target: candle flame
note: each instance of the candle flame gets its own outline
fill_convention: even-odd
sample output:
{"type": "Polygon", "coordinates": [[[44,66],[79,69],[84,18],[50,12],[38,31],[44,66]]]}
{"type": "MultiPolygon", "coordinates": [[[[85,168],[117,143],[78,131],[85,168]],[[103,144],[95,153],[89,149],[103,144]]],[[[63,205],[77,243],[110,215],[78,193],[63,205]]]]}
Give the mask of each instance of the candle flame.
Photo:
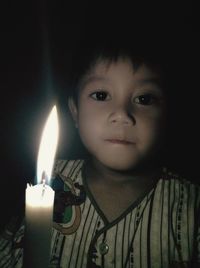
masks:
{"type": "Polygon", "coordinates": [[[56,106],[55,105],[52,109],[48,118],[45,125],[42,136],[39,149],[37,163],[37,182],[40,183],[42,182],[44,174],[45,174],[45,181],[51,178],[51,176],[57,145],[59,132],[58,123],[58,119],[56,106]]]}

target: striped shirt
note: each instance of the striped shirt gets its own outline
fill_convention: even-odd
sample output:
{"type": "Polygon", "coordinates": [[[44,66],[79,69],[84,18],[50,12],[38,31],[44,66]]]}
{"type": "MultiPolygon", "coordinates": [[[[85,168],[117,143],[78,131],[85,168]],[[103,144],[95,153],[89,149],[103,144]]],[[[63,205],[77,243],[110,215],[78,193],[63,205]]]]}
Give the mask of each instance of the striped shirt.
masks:
{"type": "MultiPolygon", "coordinates": [[[[83,168],[84,160],[58,160],[55,166],[52,182],[52,186],[55,191],[54,220],[52,233],[52,237],[50,267],[89,268],[101,267],[110,268],[143,268],[150,267],[154,268],[177,267],[198,267],[200,264],[200,224],[199,220],[200,194],[200,190],[198,186],[164,170],[155,187],[134,202],[122,215],[112,222],[108,221],[98,206],[92,194],[89,190],[84,175],[83,168]]],[[[22,267],[23,251],[23,246],[18,246],[22,240],[24,229],[23,223],[17,232],[14,236],[12,232],[7,230],[7,236],[3,233],[0,239],[0,267],[4,268],[17,267],[22,267]]]]}

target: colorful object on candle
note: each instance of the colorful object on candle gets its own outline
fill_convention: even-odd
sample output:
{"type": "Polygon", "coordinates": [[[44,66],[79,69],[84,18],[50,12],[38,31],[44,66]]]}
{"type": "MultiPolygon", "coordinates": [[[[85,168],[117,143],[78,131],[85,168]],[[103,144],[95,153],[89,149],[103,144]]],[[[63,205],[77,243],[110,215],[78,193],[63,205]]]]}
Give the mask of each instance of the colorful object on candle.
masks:
{"type": "Polygon", "coordinates": [[[25,240],[24,263],[25,267],[34,268],[41,268],[48,267],[49,262],[51,239],[52,220],[53,216],[54,192],[52,188],[46,184],[51,177],[51,176],[58,139],[58,123],[56,107],[54,106],[45,125],[41,141],[38,155],[37,170],[37,179],[40,183],[34,186],[30,185],[27,185],[26,194],[26,208],[25,215],[26,221],[25,240]]]}

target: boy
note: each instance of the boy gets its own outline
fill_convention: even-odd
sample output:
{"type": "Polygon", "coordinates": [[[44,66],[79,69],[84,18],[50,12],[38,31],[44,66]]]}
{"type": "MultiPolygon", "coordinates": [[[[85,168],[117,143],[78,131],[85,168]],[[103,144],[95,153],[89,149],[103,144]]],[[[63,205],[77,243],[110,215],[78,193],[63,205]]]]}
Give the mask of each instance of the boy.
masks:
{"type": "Polygon", "coordinates": [[[58,161],[55,166],[52,185],[56,192],[54,215],[54,226],[52,234],[51,267],[104,267],[108,268],[143,267],[198,267],[200,261],[199,250],[199,223],[198,219],[199,201],[199,191],[198,187],[166,171],[162,166],[162,157],[165,138],[165,129],[168,122],[168,88],[165,73],[154,57],[142,57],[137,49],[134,55],[130,49],[119,50],[113,48],[96,50],[92,53],[87,54],[86,60],[83,65],[79,64],[79,69],[75,78],[76,83],[68,101],[68,106],[75,124],[87,153],[84,160],[58,161]]]}
{"type": "MultiPolygon", "coordinates": [[[[55,239],[52,248],[52,257],[59,259],[60,266],[69,267],[198,267],[199,231],[197,225],[198,214],[196,209],[199,204],[199,196],[197,187],[162,169],[162,158],[165,132],[168,121],[169,88],[164,65],[153,55],[140,55],[141,47],[137,50],[126,49],[122,50],[114,48],[109,49],[107,44],[104,49],[96,50],[93,54],[90,50],[85,56],[85,65],[82,59],[78,65],[79,69],[75,76],[75,84],[68,103],[74,122],[87,153],[84,161],[59,161],[56,169],[58,173],[62,173],[63,181],[69,186],[65,193],[65,198],[74,193],[73,203],[63,201],[63,208],[60,212],[53,235],[55,238],[60,231],[63,236],[55,239]],[[69,214],[69,207],[75,202],[75,196],[79,197],[80,204],[73,207],[77,209],[73,216],[74,220],[65,220],[69,214]],[[67,204],[68,210],[64,210],[67,204]]],[[[57,177],[53,183],[61,182],[57,177]]]]}

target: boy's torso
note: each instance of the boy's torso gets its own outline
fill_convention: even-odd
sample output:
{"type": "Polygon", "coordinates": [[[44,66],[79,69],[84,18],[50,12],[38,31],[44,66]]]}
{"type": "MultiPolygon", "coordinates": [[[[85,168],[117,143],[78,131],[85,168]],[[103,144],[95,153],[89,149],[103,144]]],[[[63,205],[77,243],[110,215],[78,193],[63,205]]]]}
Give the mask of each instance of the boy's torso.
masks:
{"type": "MultiPolygon", "coordinates": [[[[104,214],[97,204],[84,181],[82,174],[83,160],[77,160],[75,161],[58,161],[55,167],[55,177],[52,181],[52,186],[55,191],[54,226],[52,234],[52,238],[50,267],[87,268],[101,267],[110,268],[123,268],[127,267],[144,268],[151,267],[156,268],[177,267],[197,267],[200,262],[200,238],[198,222],[199,202],[199,188],[187,181],[181,180],[172,174],[164,173],[154,188],[141,198],[137,199],[123,214],[113,221],[108,221],[104,214]],[[198,261],[192,266],[191,263],[195,258],[198,261]]],[[[23,261],[23,249],[24,223],[13,237],[11,229],[0,236],[0,267],[5,268],[21,268],[23,261]]]]}
{"type": "Polygon", "coordinates": [[[171,175],[165,174],[165,178],[161,178],[154,189],[141,198],[134,200],[127,210],[122,213],[124,207],[113,209],[120,204],[112,197],[109,199],[115,201],[111,205],[106,213],[108,215],[113,208],[110,218],[105,215],[97,204],[82,177],[82,169],[83,161],[59,162],[57,172],[61,172],[65,177],[63,177],[69,188],[71,183],[74,196],[71,200],[71,204],[65,212],[65,223],[56,223],[53,235],[52,252],[53,262],[59,261],[63,267],[106,267],[142,267],[169,267],[174,264],[188,262],[192,258],[194,237],[193,238],[195,197],[193,195],[195,191],[194,187],[186,183],[171,175]],[[67,214],[71,214],[71,218],[67,214]]]}

